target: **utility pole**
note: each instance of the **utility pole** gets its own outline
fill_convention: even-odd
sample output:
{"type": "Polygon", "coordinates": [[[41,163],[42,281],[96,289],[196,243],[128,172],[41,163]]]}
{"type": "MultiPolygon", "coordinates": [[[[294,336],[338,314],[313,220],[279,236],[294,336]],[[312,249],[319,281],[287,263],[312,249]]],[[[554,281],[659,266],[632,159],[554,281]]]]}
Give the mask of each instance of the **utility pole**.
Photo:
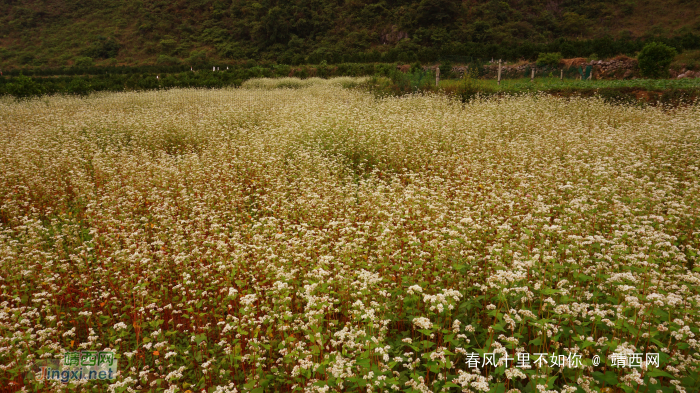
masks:
{"type": "Polygon", "coordinates": [[[502,63],[501,58],[500,60],[499,58],[498,69],[498,83],[499,87],[501,83],[502,63]]]}

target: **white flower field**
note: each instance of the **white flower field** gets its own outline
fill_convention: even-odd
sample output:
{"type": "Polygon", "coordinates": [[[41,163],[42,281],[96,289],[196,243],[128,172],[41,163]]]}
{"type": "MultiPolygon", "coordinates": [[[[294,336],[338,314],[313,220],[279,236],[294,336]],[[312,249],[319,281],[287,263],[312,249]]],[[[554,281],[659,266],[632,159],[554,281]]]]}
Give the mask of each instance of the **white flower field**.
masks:
{"type": "Polygon", "coordinates": [[[700,379],[700,106],[669,108],[610,105],[598,99],[563,99],[540,95],[478,100],[465,104],[443,95],[417,95],[379,99],[363,91],[340,87],[343,83],[312,83],[281,89],[250,83],[248,88],[99,94],[84,99],[54,96],[24,102],[0,99],[0,392],[33,391],[131,392],[605,392],[698,392],[700,379]],[[37,381],[29,377],[36,361],[78,351],[114,351],[120,373],[110,381],[37,381]]]}

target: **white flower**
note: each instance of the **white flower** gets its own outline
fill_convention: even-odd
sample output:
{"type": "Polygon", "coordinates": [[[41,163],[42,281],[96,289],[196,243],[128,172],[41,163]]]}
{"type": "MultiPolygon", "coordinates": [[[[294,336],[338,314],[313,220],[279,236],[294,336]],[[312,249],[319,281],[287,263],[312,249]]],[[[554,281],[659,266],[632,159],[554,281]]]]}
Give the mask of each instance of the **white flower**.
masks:
{"type": "Polygon", "coordinates": [[[422,289],[419,285],[412,285],[407,289],[407,293],[410,295],[413,295],[415,291],[415,293],[422,293],[423,290],[422,289]]]}
{"type": "Polygon", "coordinates": [[[252,304],[256,301],[256,295],[254,294],[248,294],[239,299],[241,300],[240,301],[243,305],[248,306],[252,304]]]}
{"type": "Polygon", "coordinates": [[[423,317],[418,317],[413,319],[413,324],[422,329],[429,329],[433,326],[432,325],[431,321],[427,318],[423,317]]]}

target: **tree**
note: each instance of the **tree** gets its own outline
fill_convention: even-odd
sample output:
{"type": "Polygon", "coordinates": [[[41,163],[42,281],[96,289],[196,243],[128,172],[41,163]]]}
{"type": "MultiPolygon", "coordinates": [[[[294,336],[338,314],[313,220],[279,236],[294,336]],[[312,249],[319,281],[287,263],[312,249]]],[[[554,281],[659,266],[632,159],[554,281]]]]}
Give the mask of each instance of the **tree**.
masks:
{"type": "Polygon", "coordinates": [[[418,22],[423,25],[439,25],[443,26],[451,23],[454,19],[459,9],[454,1],[448,0],[422,0],[419,5],[417,11],[418,22]]]}
{"type": "Polygon", "coordinates": [[[472,41],[479,43],[484,43],[490,40],[491,34],[491,27],[489,23],[482,21],[477,21],[472,24],[472,41]]]}
{"type": "Polygon", "coordinates": [[[108,38],[103,36],[97,36],[93,42],[90,47],[83,51],[84,56],[98,59],[111,58],[115,58],[119,52],[120,46],[118,42],[112,38],[108,38]]]}
{"type": "Polygon", "coordinates": [[[638,56],[638,63],[642,76],[653,78],[659,78],[668,76],[668,69],[670,65],[677,53],[674,48],[658,42],[652,42],[644,46],[638,56]]]}
{"type": "Polygon", "coordinates": [[[579,36],[588,34],[589,28],[591,21],[584,16],[578,14],[574,12],[567,12],[563,14],[563,19],[561,23],[561,27],[564,33],[569,36],[579,36]]]}

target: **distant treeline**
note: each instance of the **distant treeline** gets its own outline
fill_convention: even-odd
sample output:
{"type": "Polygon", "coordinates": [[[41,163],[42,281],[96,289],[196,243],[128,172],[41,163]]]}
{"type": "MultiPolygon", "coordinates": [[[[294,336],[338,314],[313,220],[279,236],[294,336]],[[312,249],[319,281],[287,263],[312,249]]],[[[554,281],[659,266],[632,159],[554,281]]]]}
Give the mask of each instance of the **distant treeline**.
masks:
{"type": "Polygon", "coordinates": [[[152,72],[136,73],[133,68],[124,70],[130,72],[119,73],[121,67],[117,67],[108,72],[101,72],[105,69],[83,70],[87,75],[91,71],[100,71],[100,73],[91,75],[34,76],[20,75],[0,78],[0,95],[11,95],[19,98],[50,94],[73,94],[84,95],[98,91],[116,91],[151,90],[175,88],[219,88],[227,86],[240,86],[246,79],[267,77],[271,78],[292,76],[306,78],[315,76],[325,78],[339,76],[388,76],[398,72],[395,64],[340,64],[336,65],[305,66],[297,67],[282,65],[260,66],[238,66],[216,71],[209,69],[194,71],[184,71],[180,68],[161,68],[152,72]]]}
{"type": "Polygon", "coordinates": [[[260,77],[278,77],[295,76],[302,78],[309,76],[329,77],[334,76],[360,76],[380,74],[394,68],[396,64],[376,63],[352,63],[309,65],[299,66],[283,65],[266,62],[259,63],[252,61],[247,61],[240,63],[216,63],[216,65],[200,65],[193,67],[186,65],[155,65],[133,66],[83,67],[16,69],[5,72],[3,76],[17,76],[21,74],[27,76],[111,76],[138,75],[143,76],[165,74],[182,74],[181,77],[185,79],[199,79],[203,77],[228,78],[245,80],[260,77]],[[218,67],[216,71],[212,69],[218,67]]]}
{"type": "MultiPolygon", "coordinates": [[[[237,73],[258,73],[271,69],[275,76],[287,76],[292,67],[300,65],[296,63],[338,65],[341,75],[364,75],[377,74],[372,68],[377,63],[411,63],[418,62],[427,63],[446,62],[467,64],[495,59],[502,59],[506,61],[527,60],[535,60],[540,53],[559,52],[564,58],[583,57],[609,58],[622,54],[633,56],[647,43],[651,41],[662,42],[674,48],[680,53],[685,50],[700,49],[700,35],[689,33],[683,35],[665,38],[661,37],[646,40],[638,39],[615,39],[608,37],[586,40],[575,40],[559,39],[549,43],[524,43],[517,45],[484,44],[472,42],[459,43],[455,42],[438,49],[427,47],[403,47],[399,45],[385,52],[372,51],[366,52],[350,52],[318,51],[296,61],[289,60],[287,64],[265,61],[216,61],[199,56],[195,61],[182,61],[171,57],[172,64],[132,66],[37,68],[29,68],[4,70],[4,75],[15,76],[21,74],[33,76],[70,75],[94,75],[179,73],[189,71],[191,67],[195,70],[210,70],[214,67],[219,67],[223,71],[226,67],[235,68],[237,73]],[[353,73],[347,67],[357,70],[353,73]]],[[[246,79],[251,76],[241,76],[240,79],[246,79]]]]}

